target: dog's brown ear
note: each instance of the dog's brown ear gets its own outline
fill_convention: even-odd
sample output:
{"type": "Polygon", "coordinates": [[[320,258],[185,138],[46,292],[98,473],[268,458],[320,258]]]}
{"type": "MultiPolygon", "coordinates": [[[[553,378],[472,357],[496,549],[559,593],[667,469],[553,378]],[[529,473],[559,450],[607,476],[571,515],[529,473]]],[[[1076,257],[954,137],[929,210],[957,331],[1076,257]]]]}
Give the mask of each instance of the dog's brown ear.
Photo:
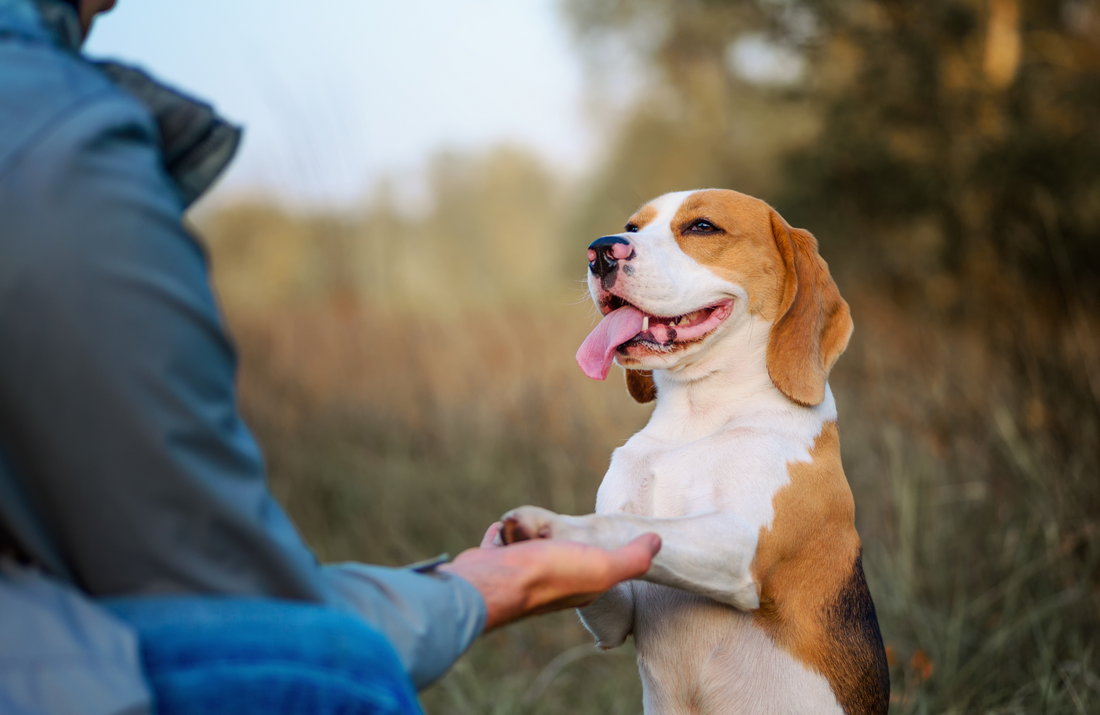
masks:
{"type": "Polygon", "coordinates": [[[841,296],[824,260],[819,256],[817,240],[807,231],[792,228],[773,210],[771,217],[773,235],[786,270],[785,282],[778,314],[771,331],[767,353],[767,367],[771,380],[779,390],[793,401],[806,406],[817,405],[823,401],[829,372],[847,345],[853,329],[849,306],[841,296]]]}
{"type": "Polygon", "coordinates": [[[648,370],[634,370],[628,369],[625,371],[627,388],[631,396],[638,402],[643,404],[653,401],[657,395],[657,390],[652,377],[652,371],[648,370]]]}

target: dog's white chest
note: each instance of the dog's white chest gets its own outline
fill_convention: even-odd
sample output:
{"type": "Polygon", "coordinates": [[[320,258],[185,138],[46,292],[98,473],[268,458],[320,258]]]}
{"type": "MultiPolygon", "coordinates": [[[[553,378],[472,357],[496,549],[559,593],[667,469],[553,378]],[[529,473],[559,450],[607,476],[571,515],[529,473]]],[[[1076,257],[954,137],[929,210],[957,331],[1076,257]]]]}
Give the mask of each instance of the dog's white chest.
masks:
{"type": "Polygon", "coordinates": [[[813,409],[789,405],[775,412],[768,411],[740,424],[730,424],[712,434],[675,442],[666,441],[652,436],[661,432],[660,425],[651,424],[616,451],[597,495],[596,513],[625,513],[661,517],[673,517],[719,510],[738,515],[755,530],[769,525],[774,515],[773,496],[791,481],[787,470],[790,463],[809,460],[811,449],[825,419],[836,415],[830,393],[824,404],[813,409]]]}
{"type": "Polygon", "coordinates": [[[639,433],[615,453],[610,467],[598,492],[596,513],[630,513],[639,515],[665,517],[680,516],[712,509],[715,501],[714,479],[705,452],[694,448],[696,444],[672,445],[654,441],[639,433]]]}

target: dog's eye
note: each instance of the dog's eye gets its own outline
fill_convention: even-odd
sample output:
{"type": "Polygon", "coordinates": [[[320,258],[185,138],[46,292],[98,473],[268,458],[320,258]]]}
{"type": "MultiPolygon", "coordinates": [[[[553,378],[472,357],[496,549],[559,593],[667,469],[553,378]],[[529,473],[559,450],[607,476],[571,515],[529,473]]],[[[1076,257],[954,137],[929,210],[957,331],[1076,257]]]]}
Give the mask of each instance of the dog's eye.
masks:
{"type": "Polygon", "coordinates": [[[631,233],[635,233],[639,231],[639,227],[632,223],[628,223],[625,227],[625,232],[631,233]]]}
{"type": "Polygon", "coordinates": [[[703,219],[698,219],[689,226],[688,230],[703,233],[715,232],[718,229],[710,222],[703,219]]]}

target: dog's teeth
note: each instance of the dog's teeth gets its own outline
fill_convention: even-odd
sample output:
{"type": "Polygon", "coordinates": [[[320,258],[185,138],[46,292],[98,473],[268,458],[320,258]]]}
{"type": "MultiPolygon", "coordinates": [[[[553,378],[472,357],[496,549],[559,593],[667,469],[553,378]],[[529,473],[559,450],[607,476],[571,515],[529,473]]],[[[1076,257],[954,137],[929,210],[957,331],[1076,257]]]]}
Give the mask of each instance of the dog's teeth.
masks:
{"type": "Polygon", "coordinates": [[[645,332],[649,330],[649,317],[647,316],[643,318],[642,332],[645,332]]]}

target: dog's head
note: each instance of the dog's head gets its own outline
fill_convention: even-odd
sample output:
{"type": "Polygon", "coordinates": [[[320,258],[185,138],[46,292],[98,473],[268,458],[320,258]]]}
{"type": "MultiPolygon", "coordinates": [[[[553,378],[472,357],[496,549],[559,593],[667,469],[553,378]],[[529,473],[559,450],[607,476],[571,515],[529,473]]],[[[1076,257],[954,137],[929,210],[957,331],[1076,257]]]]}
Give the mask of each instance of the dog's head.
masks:
{"type": "Polygon", "coordinates": [[[770,326],[767,348],[767,371],[774,385],[791,400],[802,405],[817,405],[823,400],[828,373],[847,344],[853,327],[847,303],[842,299],[811,234],[792,227],[765,202],[730,190],[704,190],[666,194],[645,205],[628,220],[623,233],[603,237],[590,244],[588,281],[592,297],[605,317],[580,348],[577,359],[587,376],[604,380],[613,359],[626,368],[629,392],[642,403],[656,396],[650,375],[653,369],[681,369],[720,349],[737,349],[722,343],[748,321],[763,320],[770,326]]]}

